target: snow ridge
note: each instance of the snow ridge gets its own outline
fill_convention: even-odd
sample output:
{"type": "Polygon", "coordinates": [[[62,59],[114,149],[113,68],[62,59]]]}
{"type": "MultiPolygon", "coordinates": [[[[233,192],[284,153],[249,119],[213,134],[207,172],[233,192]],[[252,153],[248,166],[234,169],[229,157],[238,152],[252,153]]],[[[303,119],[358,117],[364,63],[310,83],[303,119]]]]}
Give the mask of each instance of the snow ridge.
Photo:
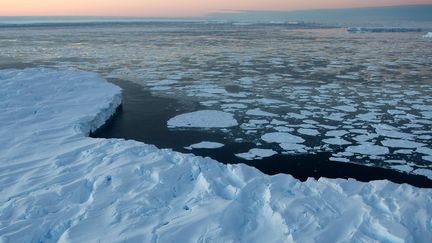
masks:
{"type": "Polygon", "coordinates": [[[223,165],[213,160],[175,152],[131,140],[115,139],[95,139],[84,136],[105,122],[114,112],[121,100],[120,89],[92,73],[35,68],[23,70],[0,70],[0,125],[0,242],[116,242],[120,241],[141,242],[330,242],[350,241],[427,242],[432,238],[431,217],[432,190],[416,188],[405,184],[400,185],[385,181],[362,183],[353,180],[331,179],[309,180],[303,183],[288,175],[268,176],[246,165],[223,165]]]}

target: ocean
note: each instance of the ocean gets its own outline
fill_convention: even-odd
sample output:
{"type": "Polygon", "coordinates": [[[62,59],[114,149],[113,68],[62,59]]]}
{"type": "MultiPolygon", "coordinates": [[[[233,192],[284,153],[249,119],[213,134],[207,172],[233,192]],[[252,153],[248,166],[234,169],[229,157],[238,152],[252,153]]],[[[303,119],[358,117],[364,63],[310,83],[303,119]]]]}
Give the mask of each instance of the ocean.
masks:
{"type": "Polygon", "coordinates": [[[275,22],[168,20],[97,18],[78,19],[74,18],[45,18],[39,19],[19,18],[2,20],[0,30],[0,68],[42,67],[96,72],[124,88],[125,92],[137,91],[135,95],[126,95],[123,107],[115,118],[93,136],[135,139],[157,146],[214,158],[224,163],[247,163],[269,174],[289,173],[303,180],[309,177],[356,178],[361,180],[386,179],[402,182],[409,180],[420,181],[432,176],[432,69],[432,41],[423,37],[427,31],[411,32],[400,32],[392,26],[392,32],[380,32],[349,33],[346,28],[329,24],[297,22],[275,22]],[[224,146],[216,148],[201,148],[199,142],[216,142],[224,146]],[[200,111],[217,111],[220,116],[210,117],[195,116],[200,111]],[[226,126],[226,116],[236,122],[226,126]],[[182,123],[188,116],[193,118],[192,123],[182,123]],[[126,102],[127,98],[138,99],[133,102],[126,102]],[[201,120],[206,122],[193,124],[201,120]]]}

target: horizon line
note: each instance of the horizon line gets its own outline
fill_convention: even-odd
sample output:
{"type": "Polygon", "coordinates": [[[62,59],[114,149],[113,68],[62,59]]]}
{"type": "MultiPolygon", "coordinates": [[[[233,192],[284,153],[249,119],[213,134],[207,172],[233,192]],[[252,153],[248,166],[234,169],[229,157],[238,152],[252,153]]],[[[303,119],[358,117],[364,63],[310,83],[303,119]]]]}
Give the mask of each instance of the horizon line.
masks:
{"type": "Polygon", "coordinates": [[[289,13],[300,12],[322,11],[343,10],[350,10],[373,9],[386,8],[411,7],[428,6],[432,6],[432,2],[431,4],[407,4],[391,5],[373,6],[351,7],[329,8],[300,9],[296,10],[238,10],[222,9],[207,13],[202,15],[192,16],[156,16],[134,15],[0,15],[1,18],[8,17],[44,17],[48,18],[53,17],[77,17],[100,18],[144,18],[167,19],[191,19],[204,18],[209,17],[214,14],[234,13],[243,14],[241,13],[255,12],[253,13],[262,12],[289,13]]]}

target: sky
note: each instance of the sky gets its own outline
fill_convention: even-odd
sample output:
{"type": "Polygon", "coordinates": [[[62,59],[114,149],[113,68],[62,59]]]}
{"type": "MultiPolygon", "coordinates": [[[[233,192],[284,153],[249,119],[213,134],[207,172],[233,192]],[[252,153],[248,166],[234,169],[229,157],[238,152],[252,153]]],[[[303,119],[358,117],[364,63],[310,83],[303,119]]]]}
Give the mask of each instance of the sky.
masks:
{"type": "Polygon", "coordinates": [[[155,17],[189,17],[202,16],[209,13],[225,11],[258,10],[266,11],[271,10],[285,11],[310,9],[344,8],[359,7],[401,5],[416,4],[432,4],[432,0],[328,0],[0,0],[0,16],[132,16],[155,17]]]}

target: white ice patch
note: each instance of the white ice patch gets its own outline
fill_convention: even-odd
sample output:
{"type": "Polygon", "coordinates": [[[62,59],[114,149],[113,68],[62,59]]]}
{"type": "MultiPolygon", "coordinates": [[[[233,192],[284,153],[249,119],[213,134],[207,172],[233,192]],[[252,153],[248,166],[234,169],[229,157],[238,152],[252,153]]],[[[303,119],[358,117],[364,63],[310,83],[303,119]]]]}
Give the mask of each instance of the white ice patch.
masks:
{"type": "Polygon", "coordinates": [[[247,111],[246,113],[247,115],[256,116],[273,117],[278,117],[278,115],[276,114],[264,111],[260,110],[262,109],[257,108],[256,109],[252,109],[247,111]]]}
{"type": "Polygon", "coordinates": [[[291,134],[286,132],[272,132],[274,133],[270,133],[264,134],[261,138],[261,139],[268,143],[292,144],[299,143],[303,143],[305,140],[302,138],[291,134]]]}
{"type": "Polygon", "coordinates": [[[423,38],[432,38],[432,32],[429,32],[424,35],[423,34],[423,38]]]}
{"type": "Polygon", "coordinates": [[[389,149],[386,147],[381,146],[372,144],[360,144],[362,145],[351,146],[346,148],[346,151],[352,153],[356,154],[371,155],[384,155],[389,153],[389,149]]]}
{"type": "Polygon", "coordinates": [[[349,113],[355,112],[358,110],[354,107],[356,106],[350,105],[343,105],[339,106],[336,106],[332,108],[346,112],[351,112],[349,113]]]}
{"type": "Polygon", "coordinates": [[[330,161],[343,162],[347,163],[351,161],[350,160],[346,158],[332,157],[329,158],[330,161]]]}
{"type": "Polygon", "coordinates": [[[169,128],[185,127],[202,128],[224,128],[236,126],[238,125],[237,121],[234,118],[233,114],[225,112],[213,110],[202,110],[194,112],[182,114],[168,120],[167,124],[169,128]]]}
{"type": "Polygon", "coordinates": [[[334,130],[326,132],[325,136],[330,137],[341,137],[345,135],[346,134],[348,134],[348,131],[344,130],[334,130]]]}
{"type": "Polygon", "coordinates": [[[432,149],[427,147],[418,147],[416,150],[417,153],[419,153],[427,155],[432,155],[432,149]]]}
{"type": "Polygon", "coordinates": [[[327,139],[323,139],[322,141],[327,144],[336,145],[342,146],[343,145],[348,145],[352,143],[341,138],[329,138],[327,139]]]}
{"type": "Polygon", "coordinates": [[[376,133],[379,135],[384,137],[397,138],[409,139],[413,137],[413,135],[411,134],[400,132],[396,130],[398,129],[393,127],[382,125],[374,125],[376,133]]]}
{"type": "Polygon", "coordinates": [[[417,169],[416,169],[412,172],[415,174],[426,176],[428,178],[432,180],[432,171],[428,169],[419,168],[417,169]]]}
{"type": "Polygon", "coordinates": [[[271,149],[262,149],[254,148],[245,153],[234,154],[236,155],[234,156],[248,160],[262,159],[263,158],[270,157],[276,154],[277,154],[277,152],[271,149]]]}
{"type": "Polygon", "coordinates": [[[307,146],[303,145],[304,144],[288,143],[282,143],[278,145],[284,150],[289,152],[300,153],[306,153],[307,151],[307,146]]]}
{"type": "Polygon", "coordinates": [[[305,135],[312,136],[316,136],[320,134],[320,132],[318,130],[314,129],[301,128],[297,130],[298,132],[299,133],[305,135]]]}
{"type": "Polygon", "coordinates": [[[391,165],[390,167],[396,170],[398,170],[404,172],[411,173],[409,172],[413,171],[413,168],[411,166],[407,165],[391,165]]]}
{"type": "Polygon", "coordinates": [[[190,145],[189,147],[186,147],[186,149],[213,149],[220,148],[224,146],[224,144],[215,142],[204,141],[202,142],[190,145]]]}
{"type": "Polygon", "coordinates": [[[381,144],[387,147],[396,148],[419,148],[423,146],[425,146],[425,144],[411,141],[402,139],[387,139],[382,141],[381,140],[381,144]]]}

